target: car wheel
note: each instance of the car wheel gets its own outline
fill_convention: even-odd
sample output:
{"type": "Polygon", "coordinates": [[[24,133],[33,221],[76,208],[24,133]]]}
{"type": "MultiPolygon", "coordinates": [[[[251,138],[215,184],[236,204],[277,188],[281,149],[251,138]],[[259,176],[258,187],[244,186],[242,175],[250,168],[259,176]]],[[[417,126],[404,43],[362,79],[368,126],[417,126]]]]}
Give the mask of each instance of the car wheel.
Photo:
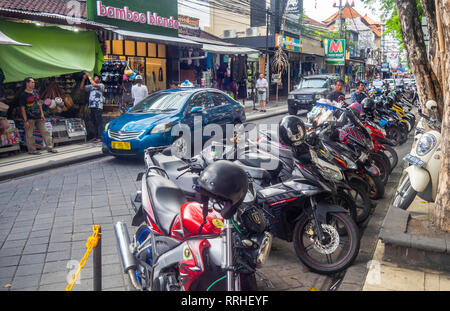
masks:
{"type": "Polygon", "coordinates": [[[288,107],[288,111],[289,115],[297,115],[297,111],[298,111],[295,107],[289,106],[288,107]]]}

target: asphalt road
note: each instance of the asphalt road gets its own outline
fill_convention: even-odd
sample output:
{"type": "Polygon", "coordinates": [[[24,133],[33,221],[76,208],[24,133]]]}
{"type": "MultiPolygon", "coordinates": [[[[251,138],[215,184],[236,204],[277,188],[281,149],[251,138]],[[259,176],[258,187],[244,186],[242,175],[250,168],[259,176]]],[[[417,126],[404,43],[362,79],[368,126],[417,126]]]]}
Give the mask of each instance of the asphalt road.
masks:
{"type": "MultiPolygon", "coordinates": [[[[86,240],[92,233],[92,224],[102,225],[102,250],[103,290],[126,290],[126,283],[116,245],[113,224],[119,221],[126,223],[132,234],[131,220],[134,214],[129,198],[130,194],[140,189],[140,185],[136,180],[136,176],[144,167],[143,161],[136,160],[124,161],[109,156],[100,159],[56,169],[2,183],[0,189],[0,290],[15,290],[64,291],[68,280],[86,251],[86,240]]],[[[260,281],[259,290],[309,290],[313,288],[321,290],[331,282],[332,278],[310,272],[298,259],[291,244],[275,238],[269,260],[261,270],[271,281],[275,288],[268,288],[260,281]]],[[[74,286],[73,291],[85,290],[90,291],[93,287],[92,254],[80,276],[79,283],[74,286]]],[[[277,124],[283,115],[253,122],[259,124],[277,124]]]]}

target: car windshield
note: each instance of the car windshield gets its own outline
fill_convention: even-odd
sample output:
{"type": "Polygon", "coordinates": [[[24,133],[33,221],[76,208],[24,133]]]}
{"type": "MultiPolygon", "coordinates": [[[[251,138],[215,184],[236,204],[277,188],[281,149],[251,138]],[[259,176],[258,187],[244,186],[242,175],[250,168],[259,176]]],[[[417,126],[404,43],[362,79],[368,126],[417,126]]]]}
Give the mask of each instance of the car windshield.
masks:
{"type": "Polygon", "coordinates": [[[327,80],[323,79],[303,79],[297,87],[298,89],[309,88],[327,88],[327,80]]]}
{"type": "Polygon", "coordinates": [[[177,111],[181,108],[186,101],[189,96],[189,94],[185,92],[178,92],[174,93],[170,92],[171,93],[159,93],[151,95],[135,105],[135,106],[128,111],[131,113],[169,113],[177,111]]]}

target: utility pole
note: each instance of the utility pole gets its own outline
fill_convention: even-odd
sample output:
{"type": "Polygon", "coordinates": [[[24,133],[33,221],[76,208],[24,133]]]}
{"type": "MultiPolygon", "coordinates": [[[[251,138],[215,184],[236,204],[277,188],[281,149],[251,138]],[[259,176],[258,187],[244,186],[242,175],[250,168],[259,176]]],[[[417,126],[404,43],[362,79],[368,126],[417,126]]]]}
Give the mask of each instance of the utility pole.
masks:
{"type": "MultiPolygon", "coordinates": [[[[302,38],[301,39],[302,35],[303,19],[303,0],[298,0],[299,16],[299,42],[301,42],[302,38]]],[[[302,76],[302,62],[300,58],[299,65],[299,70],[298,75],[301,76],[302,76]]],[[[294,77],[294,83],[296,82],[297,78],[298,77],[294,77]]]]}
{"type": "Polygon", "coordinates": [[[269,28],[269,16],[270,12],[269,9],[266,9],[266,41],[265,54],[266,72],[266,78],[268,78],[268,76],[269,72],[267,68],[269,67],[267,65],[269,60],[268,57],[269,57],[268,52],[268,46],[269,28]]]}

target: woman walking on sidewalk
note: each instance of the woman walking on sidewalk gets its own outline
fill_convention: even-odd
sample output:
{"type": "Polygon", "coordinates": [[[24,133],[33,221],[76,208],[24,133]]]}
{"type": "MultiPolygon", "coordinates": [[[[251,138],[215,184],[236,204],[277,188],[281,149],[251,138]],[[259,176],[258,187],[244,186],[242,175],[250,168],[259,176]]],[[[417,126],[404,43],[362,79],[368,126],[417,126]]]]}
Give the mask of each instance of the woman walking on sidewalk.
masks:
{"type": "Polygon", "coordinates": [[[39,102],[39,95],[35,88],[35,82],[33,78],[29,77],[24,80],[24,85],[25,89],[20,93],[18,101],[24,121],[27,148],[29,154],[36,155],[41,153],[36,149],[34,134],[35,127],[38,129],[42,136],[46,145],[48,152],[57,153],[57,152],[53,147],[53,143],[49,133],[45,125],[46,120],[42,108],[42,106],[39,102]]]}
{"type": "Polygon", "coordinates": [[[256,83],[257,94],[259,99],[260,105],[260,111],[262,112],[266,112],[266,101],[268,84],[267,80],[264,78],[264,74],[262,72],[259,76],[259,78],[256,83]]]}

